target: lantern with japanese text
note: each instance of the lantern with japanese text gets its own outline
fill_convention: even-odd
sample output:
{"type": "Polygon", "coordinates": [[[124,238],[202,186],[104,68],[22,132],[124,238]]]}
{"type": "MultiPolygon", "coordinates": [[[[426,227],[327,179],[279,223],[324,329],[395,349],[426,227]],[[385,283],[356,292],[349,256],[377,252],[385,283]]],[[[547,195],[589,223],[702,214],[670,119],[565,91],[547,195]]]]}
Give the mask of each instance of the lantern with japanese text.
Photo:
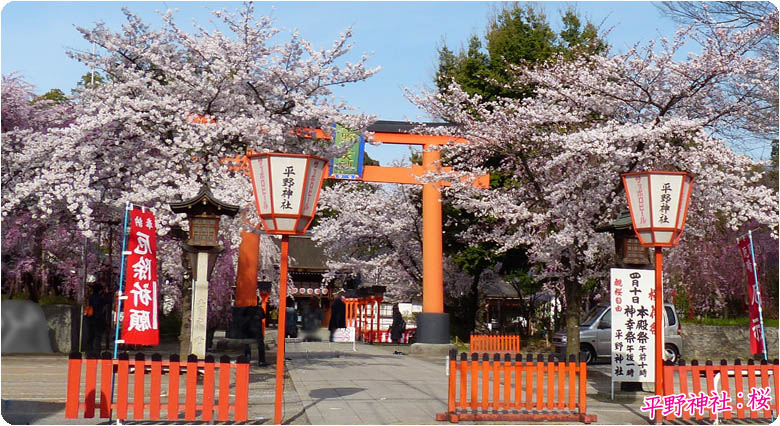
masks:
{"type": "MultiPolygon", "coordinates": [[[[288,255],[289,251],[289,235],[301,234],[305,233],[315,214],[320,191],[327,168],[328,161],[323,158],[297,154],[264,153],[248,155],[258,216],[267,233],[281,235],[281,252],[280,273],[278,330],[285,330],[286,313],[288,255]]],[[[285,339],[278,339],[277,348],[274,424],[281,424],[285,339]]],[[[304,290],[300,289],[302,295],[304,290]]]]}
{"type": "Polygon", "coordinates": [[[325,175],[327,160],[318,157],[295,154],[263,153],[249,155],[251,174],[258,215],[266,231],[271,234],[304,234],[314,216],[321,186],[325,175]]]}
{"type": "Polygon", "coordinates": [[[678,243],[684,226],[694,177],[685,172],[647,171],[643,172],[626,173],[622,175],[632,219],[634,230],[642,246],[663,247],[673,247],[678,243]]]}
{"type": "MultiPolygon", "coordinates": [[[[686,172],[646,171],[621,174],[631,215],[633,227],[641,245],[645,247],[655,247],[655,261],[654,316],[656,320],[663,320],[662,247],[674,247],[678,242],[685,224],[694,178],[686,172]]],[[[656,394],[663,399],[663,378],[664,328],[663,323],[659,326],[653,323],[655,338],[655,382],[656,394]]],[[[662,418],[659,411],[655,419],[662,418]]]]}

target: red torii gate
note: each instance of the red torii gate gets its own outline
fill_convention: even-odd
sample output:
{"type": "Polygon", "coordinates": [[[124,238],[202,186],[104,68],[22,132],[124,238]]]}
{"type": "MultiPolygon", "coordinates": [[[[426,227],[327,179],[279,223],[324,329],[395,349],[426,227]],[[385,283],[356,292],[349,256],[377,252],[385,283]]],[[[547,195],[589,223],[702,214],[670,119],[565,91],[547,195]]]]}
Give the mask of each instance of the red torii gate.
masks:
{"type": "MultiPolygon", "coordinates": [[[[444,310],[442,223],[442,211],[440,193],[440,187],[449,184],[442,181],[423,184],[418,179],[430,171],[449,170],[440,166],[440,151],[431,148],[454,143],[467,143],[465,139],[446,136],[425,135],[409,132],[416,126],[412,123],[395,121],[378,121],[367,129],[374,132],[373,141],[389,144],[414,145],[422,147],[422,165],[413,165],[409,168],[380,166],[364,166],[362,181],[375,183],[422,184],[423,223],[423,311],[418,317],[416,341],[420,343],[435,344],[449,344],[449,317],[444,310]]],[[[236,294],[236,306],[252,306],[256,305],[256,289],[259,258],[259,234],[242,231],[242,241],[239,247],[239,252],[236,294]]],[[[489,176],[485,175],[477,179],[475,185],[486,188],[489,184],[489,176]]],[[[248,167],[245,157],[226,160],[248,167]]],[[[317,137],[326,137],[321,131],[317,130],[317,137]]],[[[434,126],[443,124],[429,124],[434,126]]]]}

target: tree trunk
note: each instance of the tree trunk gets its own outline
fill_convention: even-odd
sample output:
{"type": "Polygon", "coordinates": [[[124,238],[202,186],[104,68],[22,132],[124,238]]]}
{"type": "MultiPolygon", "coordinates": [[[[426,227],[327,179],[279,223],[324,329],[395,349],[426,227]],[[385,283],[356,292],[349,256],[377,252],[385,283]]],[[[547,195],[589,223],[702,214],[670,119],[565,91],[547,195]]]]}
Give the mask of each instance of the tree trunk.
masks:
{"type": "Polygon", "coordinates": [[[566,359],[568,360],[571,355],[575,355],[575,359],[579,359],[580,346],[579,323],[581,311],[582,299],[582,289],[579,283],[573,280],[566,280],[564,283],[565,289],[566,307],[565,320],[567,336],[567,342],[566,359]]]}
{"type": "Polygon", "coordinates": [[[477,327],[478,319],[478,313],[480,305],[479,300],[479,280],[480,274],[474,274],[471,285],[471,305],[469,311],[470,318],[469,319],[470,328],[472,332],[476,331],[477,327]]]}

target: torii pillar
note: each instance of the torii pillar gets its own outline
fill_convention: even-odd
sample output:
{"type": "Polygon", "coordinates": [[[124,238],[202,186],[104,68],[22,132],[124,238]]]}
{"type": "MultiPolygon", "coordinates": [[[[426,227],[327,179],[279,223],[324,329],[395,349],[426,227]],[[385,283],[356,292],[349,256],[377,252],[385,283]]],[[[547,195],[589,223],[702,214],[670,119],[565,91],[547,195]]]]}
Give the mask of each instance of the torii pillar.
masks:
{"type": "MultiPolygon", "coordinates": [[[[465,139],[451,137],[408,133],[403,131],[413,128],[412,123],[380,121],[368,129],[374,132],[373,140],[380,143],[422,146],[422,165],[413,165],[409,168],[377,166],[364,166],[362,181],[376,183],[412,184],[422,185],[423,229],[422,249],[423,253],[423,310],[417,319],[417,327],[416,342],[424,344],[449,344],[449,316],[444,310],[443,256],[441,186],[447,186],[448,182],[421,183],[419,178],[432,171],[441,170],[448,171],[449,168],[440,166],[440,153],[435,147],[455,143],[468,143],[465,139]]],[[[247,293],[255,294],[257,270],[251,271],[239,272],[236,294],[243,294],[245,288],[251,288],[247,293]]],[[[242,262],[242,257],[247,256],[257,259],[259,255],[257,243],[253,242],[244,247],[243,242],[239,254],[239,265],[257,265],[257,261],[246,260],[242,262]]],[[[474,184],[480,187],[488,187],[490,177],[486,175],[477,179],[474,184]]],[[[318,130],[317,137],[326,138],[322,132],[318,130]]]]}

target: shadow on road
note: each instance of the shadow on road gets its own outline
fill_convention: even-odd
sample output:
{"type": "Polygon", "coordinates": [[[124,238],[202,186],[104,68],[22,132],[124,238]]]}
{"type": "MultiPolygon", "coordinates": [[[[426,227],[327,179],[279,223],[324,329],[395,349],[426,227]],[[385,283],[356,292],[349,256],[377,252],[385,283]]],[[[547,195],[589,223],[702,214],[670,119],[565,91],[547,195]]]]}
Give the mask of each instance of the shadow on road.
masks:
{"type": "Polygon", "coordinates": [[[60,412],[64,411],[65,403],[19,400],[3,399],[0,408],[0,414],[5,421],[10,424],[20,424],[18,425],[32,424],[41,419],[54,415],[60,412]]]}
{"type": "Polygon", "coordinates": [[[326,399],[331,398],[337,398],[354,394],[366,390],[363,388],[355,388],[338,387],[334,388],[323,388],[311,390],[308,396],[314,400],[309,404],[305,406],[297,413],[282,423],[289,424],[304,414],[306,410],[312,407],[326,399]]]}

